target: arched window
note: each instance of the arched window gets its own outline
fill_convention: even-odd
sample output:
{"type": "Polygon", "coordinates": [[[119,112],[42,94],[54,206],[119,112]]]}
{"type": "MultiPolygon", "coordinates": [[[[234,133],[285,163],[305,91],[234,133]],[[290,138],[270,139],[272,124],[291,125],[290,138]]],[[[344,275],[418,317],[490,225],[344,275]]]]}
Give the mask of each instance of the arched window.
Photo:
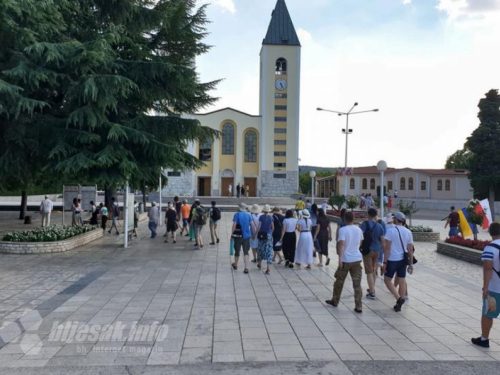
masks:
{"type": "Polygon", "coordinates": [[[355,180],[356,179],[352,178],[350,180],[350,189],[353,190],[355,189],[355,180]]]}
{"type": "Polygon", "coordinates": [[[370,181],[370,190],[374,190],[376,189],[375,184],[376,184],[375,179],[372,178],[370,181]]]}
{"type": "Polygon", "coordinates": [[[245,153],[244,157],[245,162],[257,162],[257,134],[254,130],[250,130],[246,132],[245,137],[245,153]]]}
{"type": "Polygon", "coordinates": [[[231,123],[227,123],[223,125],[222,134],[222,154],[225,155],[234,155],[234,151],[235,135],[234,125],[230,124],[231,123]]]}
{"type": "Polygon", "coordinates": [[[365,177],[362,181],[362,188],[363,190],[367,190],[367,180],[365,177]]]}
{"type": "Polygon", "coordinates": [[[200,143],[199,148],[199,159],[202,161],[206,161],[208,162],[212,160],[212,140],[208,139],[200,143]]]}
{"type": "Polygon", "coordinates": [[[400,182],[400,190],[406,190],[406,181],[404,177],[401,177],[400,182]]]}
{"type": "Polygon", "coordinates": [[[287,70],[287,61],[283,58],[279,58],[276,62],[276,74],[278,75],[282,74],[286,74],[287,70]]]}
{"type": "Polygon", "coordinates": [[[412,191],[414,188],[414,182],[413,178],[410,177],[408,181],[408,190],[412,191]]]}
{"type": "Polygon", "coordinates": [[[449,179],[446,179],[445,182],[445,189],[446,191],[450,191],[451,189],[451,183],[449,179]]]}
{"type": "Polygon", "coordinates": [[[437,189],[438,191],[442,191],[443,189],[443,183],[441,179],[440,178],[437,182],[437,189]]]}

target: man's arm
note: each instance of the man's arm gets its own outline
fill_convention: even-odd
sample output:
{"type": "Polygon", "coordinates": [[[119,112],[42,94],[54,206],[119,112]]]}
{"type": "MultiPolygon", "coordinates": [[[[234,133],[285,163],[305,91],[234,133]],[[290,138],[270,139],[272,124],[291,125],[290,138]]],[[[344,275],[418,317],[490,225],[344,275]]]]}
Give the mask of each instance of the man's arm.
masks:
{"type": "Polygon", "coordinates": [[[391,241],[386,239],[385,239],[385,245],[384,254],[383,265],[382,270],[383,268],[383,272],[385,275],[389,254],[390,253],[391,241]]]}
{"type": "Polygon", "coordinates": [[[446,222],[445,225],[445,230],[447,227],[450,223],[450,217],[448,217],[446,222]]]}
{"type": "Polygon", "coordinates": [[[483,299],[486,299],[488,296],[488,291],[489,283],[491,279],[493,268],[493,261],[485,260],[483,260],[483,299]]]}
{"type": "Polygon", "coordinates": [[[339,267],[342,267],[342,259],[345,245],[345,241],[344,240],[340,240],[342,241],[339,241],[338,249],[339,267]]]}

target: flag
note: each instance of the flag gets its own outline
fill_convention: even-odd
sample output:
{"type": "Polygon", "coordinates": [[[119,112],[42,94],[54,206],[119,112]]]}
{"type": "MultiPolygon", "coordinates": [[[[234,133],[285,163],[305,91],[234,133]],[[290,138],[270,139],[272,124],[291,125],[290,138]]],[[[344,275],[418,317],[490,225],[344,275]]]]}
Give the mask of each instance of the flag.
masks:
{"type": "Polygon", "coordinates": [[[482,227],[484,229],[488,229],[489,227],[489,221],[481,204],[476,204],[475,209],[475,213],[484,217],[482,227]]]}
{"type": "Polygon", "coordinates": [[[468,219],[468,215],[466,209],[464,208],[458,211],[458,213],[460,218],[460,222],[459,223],[460,229],[464,238],[467,237],[471,236],[473,233],[471,226],[467,219],[468,219]]]}
{"type": "Polygon", "coordinates": [[[493,219],[491,215],[491,211],[489,201],[488,199],[485,199],[479,202],[487,218],[488,222],[488,227],[486,228],[484,228],[484,223],[482,228],[487,229],[491,223],[493,223],[493,219]]]}

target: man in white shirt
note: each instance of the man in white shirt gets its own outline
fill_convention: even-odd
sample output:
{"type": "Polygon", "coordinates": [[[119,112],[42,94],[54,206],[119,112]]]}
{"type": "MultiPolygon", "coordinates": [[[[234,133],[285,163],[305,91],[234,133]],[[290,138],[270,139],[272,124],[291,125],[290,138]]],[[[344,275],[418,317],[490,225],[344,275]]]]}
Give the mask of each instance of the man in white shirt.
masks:
{"type": "Polygon", "coordinates": [[[361,267],[362,255],[359,249],[363,238],[363,231],[358,227],[353,225],[354,220],[354,216],[352,212],[346,212],[344,221],[346,225],[339,230],[338,247],[339,265],[337,270],[334,275],[336,279],[334,285],[333,295],[331,300],[324,301],[328,304],[335,307],[338,306],[346,277],[350,273],[353,284],[355,304],[354,312],[362,313],[362,290],[361,286],[362,272],[362,265],[361,267]]]}
{"type": "Polygon", "coordinates": [[[492,238],[492,242],[484,248],[482,255],[483,267],[483,292],[482,290],[483,305],[481,323],[482,334],[480,337],[471,339],[473,344],[482,347],[489,348],[489,336],[493,323],[493,319],[497,318],[500,314],[500,279],[498,271],[500,271],[500,223],[494,221],[489,228],[489,233],[492,238]]]}
{"type": "Polygon", "coordinates": [[[328,204],[327,206],[327,202],[325,199],[322,204],[322,208],[325,214],[327,214],[328,204]]]}
{"type": "Polygon", "coordinates": [[[40,211],[42,218],[42,227],[49,227],[50,225],[50,216],[53,209],[53,202],[50,200],[48,195],[45,195],[45,199],[41,202],[40,211]]]}
{"type": "Polygon", "coordinates": [[[396,299],[396,304],[393,309],[397,312],[401,311],[401,308],[405,301],[406,291],[406,276],[407,268],[410,275],[413,271],[413,239],[411,231],[403,226],[406,219],[404,213],[398,212],[394,216],[394,227],[387,230],[385,237],[385,248],[383,266],[384,282],[391,293],[396,299]],[[396,274],[399,280],[399,292],[392,283],[392,280],[396,274]]]}

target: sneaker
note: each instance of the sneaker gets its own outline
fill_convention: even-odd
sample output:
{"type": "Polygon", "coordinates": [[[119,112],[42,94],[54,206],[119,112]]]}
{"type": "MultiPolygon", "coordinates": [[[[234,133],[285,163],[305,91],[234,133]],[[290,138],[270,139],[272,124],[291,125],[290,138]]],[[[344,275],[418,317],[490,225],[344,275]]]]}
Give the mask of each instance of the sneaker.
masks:
{"type": "Polygon", "coordinates": [[[211,242],[212,243],[208,243],[211,245],[215,245],[215,243],[211,242]]]}
{"type": "Polygon", "coordinates": [[[396,312],[400,312],[402,308],[402,306],[405,302],[405,299],[403,298],[399,298],[397,301],[395,306],[393,307],[396,312]]]}
{"type": "Polygon", "coordinates": [[[327,267],[330,263],[330,258],[327,258],[327,260],[325,264],[327,267]]]}
{"type": "Polygon", "coordinates": [[[293,269],[294,267],[293,263],[290,263],[289,266],[290,269],[293,269]]]}
{"type": "Polygon", "coordinates": [[[360,309],[356,309],[355,307],[354,311],[357,313],[361,314],[362,312],[362,310],[360,309]]]}
{"type": "Polygon", "coordinates": [[[323,267],[323,264],[322,263],[318,263],[317,266],[319,267],[323,267]]]}
{"type": "Polygon", "coordinates": [[[376,297],[375,293],[371,293],[371,292],[367,294],[366,297],[367,298],[372,299],[376,299],[376,297]]]}
{"type": "Polygon", "coordinates": [[[291,263],[287,260],[285,264],[285,267],[288,267],[290,264],[291,263]]]}
{"type": "Polygon", "coordinates": [[[257,261],[258,260],[255,259],[251,260],[251,262],[256,263],[257,261]]]}
{"type": "Polygon", "coordinates": [[[483,339],[480,337],[476,338],[472,338],[471,341],[474,345],[480,346],[485,348],[489,348],[490,347],[489,343],[489,339],[485,340],[481,340],[483,339]]]}
{"type": "Polygon", "coordinates": [[[189,237],[189,234],[186,234],[185,237],[189,237]]]}
{"type": "Polygon", "coordinates": [[[174,239],[173,243],[175,244],[176,242],[174,239]]]}
{"type": "Polygon", "coordinates": [[[220,241],[218,237],[216,243],[218,244],[220,241]]]}

